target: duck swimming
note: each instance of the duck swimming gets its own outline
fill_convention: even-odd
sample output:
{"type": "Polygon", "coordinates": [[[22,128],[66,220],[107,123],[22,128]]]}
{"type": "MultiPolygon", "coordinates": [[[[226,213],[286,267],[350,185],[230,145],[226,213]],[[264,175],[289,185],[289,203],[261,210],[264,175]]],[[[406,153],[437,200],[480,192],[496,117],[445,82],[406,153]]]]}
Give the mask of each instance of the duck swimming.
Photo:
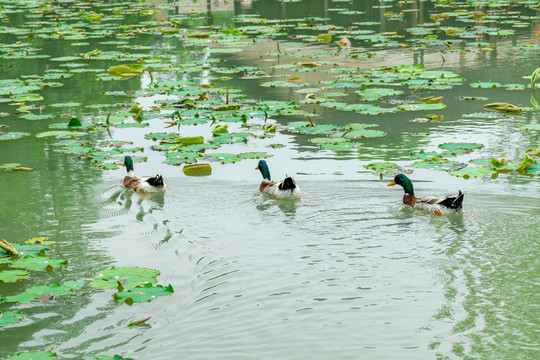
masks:
{"type": "Polygon", "coordinates": [[[457,197],[446,196],[424,197],[420,198],[415,196],[412,181],[406,176],[402,174],[398,174],[387,186],[400,185],[404,190],[403,203],[409,205],[414,208],[421,209],[429,212],[433,212],[440,216],[443,213],[460,212],[462,209],[462,204],[464,195],[460,190],[457,197]]]}
{"type": "Polygon", "coordinates": [[[130,156],[125,156],[124,163],[127,170],[127,174],[124,179],[123,183],[126,188],[131,188],[139,192],[143,193],[148,193],[161,191],[165,190],[166,186],[161,175],[143,177],[141,178],[135,176],[134,172],[133,161],[130,156]]]}
{"type": "Polygon", "coordinates": [[[296,184],[293,178],[288,176],[281,181],[272,181],[271,178],[268,166],[265,160],[260,160],[257,167],[254,169],[260,171],[263,177],[263,180],[260,185],[260,191],[265,194],[269,195],[277,199],[296,198],[300,198],[300,188],[296,184]]]}

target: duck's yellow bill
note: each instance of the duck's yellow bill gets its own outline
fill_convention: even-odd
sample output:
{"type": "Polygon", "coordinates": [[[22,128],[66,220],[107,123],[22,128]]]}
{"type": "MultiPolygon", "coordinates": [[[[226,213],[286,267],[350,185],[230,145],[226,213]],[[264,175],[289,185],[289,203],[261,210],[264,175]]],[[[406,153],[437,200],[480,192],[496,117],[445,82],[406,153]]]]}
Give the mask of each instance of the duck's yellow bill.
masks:
{"type": "Polygon", "coordinates": [[[255,170],[259,170],[259,169],[258,165],[255,169],[255,170]]]}
{"type": "Polygon", "coordinates": [[[393,179],[391,183],[390,181],[389,185],[388,183],[387,186],[391,186],[396,185],[395,181],[393,179]]]}

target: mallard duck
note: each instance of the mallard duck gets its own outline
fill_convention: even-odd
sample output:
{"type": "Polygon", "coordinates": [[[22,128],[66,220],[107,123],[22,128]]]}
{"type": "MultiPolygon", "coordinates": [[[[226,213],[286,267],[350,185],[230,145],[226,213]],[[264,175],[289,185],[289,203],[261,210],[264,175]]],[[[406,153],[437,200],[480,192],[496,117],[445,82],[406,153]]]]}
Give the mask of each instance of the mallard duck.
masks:
{"type": "Polygon", "coordinates": [[[165,190],[166,186],[161,175],[158,175],[150,177],[149,176],[140,178],[135,176],[134,172],[133,161],[130,156],[125,156],[124,162],[124,166],[126,166],[127,174],[124,179],[123,183],[125,187],[134,189],[136,191],[143,193],[157,192],[160,191],[165,190]]]}
{"type": "Polygon", "coordinates": [[[255,170],[260,170],[263,177],[263,180],[260,185],[260,191],[265,194],[272,196],[279,199],[290,198],[300,198],[300,189],[295,183],[294,179],[288,176],[281,181],[271,181],[271,178],[268,166],[265,160],[260,160],[255,170]]]}
{"type": "Polygon", "coordinates": [[[437,215],[441,215],[441,213],[460,212],[462,209],[462,204],[464,195],[460,190],[457,197],[444,196],[419,198],[415,196],[411,180],[406,176],[402,174],[398,174],[387,186],[400,185],[403,187],[405,193],[403,197],[403,203],[407,204],[414,208],[420,209],[436,213],[437,215]]]}

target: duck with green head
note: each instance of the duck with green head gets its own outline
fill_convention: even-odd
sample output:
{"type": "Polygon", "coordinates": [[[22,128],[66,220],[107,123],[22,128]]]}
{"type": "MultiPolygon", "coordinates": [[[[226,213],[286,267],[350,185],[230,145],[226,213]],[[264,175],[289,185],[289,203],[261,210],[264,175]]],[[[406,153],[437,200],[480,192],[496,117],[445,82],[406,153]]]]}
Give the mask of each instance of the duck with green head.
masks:
{"type": "Polygon", "coordinates": [[[126,166],[127,174],[124,179],[123,183],[125,187],[134,189],[136,191],[143,193],[148,193],[161,191],[165,190],[166,186],[161,175],[151,176],[153,177],[148,176],[140,178],[134,175],[133,159],[129,156],[125,156],[124,162],[124,166],[126,166]]]}
{"type": "Polygon", "coordinates": [[[300,198],[300,188],[296,184],[293,178],[288,176],[281,181],[272,181],[269,169],[267,164],[265,160],[260,160],[257,167],[254,169],[260,171],[263,177],[263,181],[261,183],[259,188],[262,193],[266,194],[278,199],[295,198],[300,198]]]}
{"type": "Polygon", "coordinates": [[[419,198],[415,196],[412,181],[406,176],[402,174],[398,174],[387,186],[400,185],[404,190],[403,203],[407,204],[414,208],[436,213],[438,216],[442,213],[460,212],[462,209],[462,204],[464,195],[460,190],[457,197],[446,196],[426,197],[419,198]]]}

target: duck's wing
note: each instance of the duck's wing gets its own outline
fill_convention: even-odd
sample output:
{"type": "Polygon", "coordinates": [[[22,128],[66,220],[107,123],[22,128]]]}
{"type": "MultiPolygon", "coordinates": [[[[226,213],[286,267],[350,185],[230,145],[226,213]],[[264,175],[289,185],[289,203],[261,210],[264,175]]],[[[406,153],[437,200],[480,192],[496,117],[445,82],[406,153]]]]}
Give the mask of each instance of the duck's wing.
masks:
{"type": "Polygon", "coordinates": [[[133,188],[138,184],[141,179],[135,176],[126,175],[123,181],[124,186],[128,188],[133,188]]]}
{"type": "Polygon", "coordinates": [[[462,208],[462,203],[464,195],[460,190],[458,196],[454,197],[450,196],[444,196],[430,197],[416,198],[416,204],[420,206],[440,206],[457,211],[462,208]]]}

